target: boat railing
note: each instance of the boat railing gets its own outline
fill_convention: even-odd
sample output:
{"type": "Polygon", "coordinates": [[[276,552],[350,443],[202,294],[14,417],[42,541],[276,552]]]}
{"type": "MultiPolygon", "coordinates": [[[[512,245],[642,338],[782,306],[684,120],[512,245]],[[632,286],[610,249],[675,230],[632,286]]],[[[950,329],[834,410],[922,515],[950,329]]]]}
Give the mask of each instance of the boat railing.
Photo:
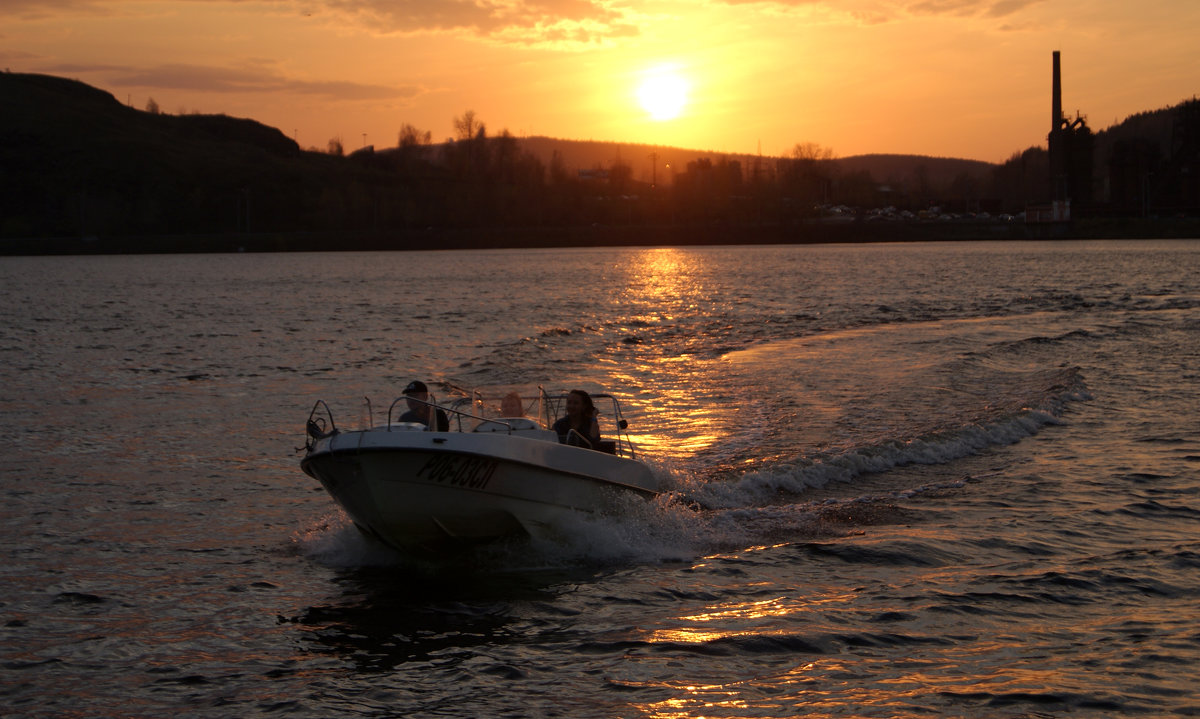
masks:
{"type": "MultiPolygon", "coordinates": [[[[567,390],[551,394],[540,386],[538,398],[521,398],[523,411],[532,409],[537,404],[537,415],[522,418],[510,417],[483,416],[484,398],[477,390],[446,405],[440,404],[432,393],[426,400],[404,395],[394,399],[388,409],[386,431],[392,431],[394,420],[398,420],[397,408],[401,402],[413,403],[446,413],[456,431],[465,432],[464,423],[476,423],[473,428],[490,425],[496,428],[490,431],[513,432],[537,427],[548,428],[564,413],[567,390]]],[[[600,412],[602,440],[600,446],[593,447],[589,439],[575,432],[582,446],[622,457],[636,458],[637,452],[628,432],[629,423],[624,416],[618,398],[608,393],[590,394],[594,403],[607,403],[608,412],[600,412]]],[[[307,433],[306,448],[310,448],[318,440],[338,432],[332,413],[323,400],[318,400],[310,414],[306,427],[307,433]]],[[[368,427],[373,426],[370,400],[364,397],[364,412],[368,427]]],[[[436,431],[436,423],[426,423],[425,431],[436,431]]]]}
{"type": "MultiPolygon", "coordinates": [[[[609,414],[597,411],[605,420],[601,423],[601,446],[592,449],[630,458],[636,458],[636,448],[630,437],[628,430],[629,423],[624,417],[618,397],[607,393],[588,394],[596,405],[599,401],[607,401],[610,408],[609,414]]],[[[570,391],[561,390],[553,394],[549,393],[543,388],[539,387],[542,416],[547,426],[551,426],[555,420],[565,414],[565,401],[570,391]]],[[[589,448],[592,443],[580,434],[579,439],[585,442],[589,448]]]]}
{"type": "Polygon", "coordinates": [[[305,451],[311,451],[314,445],[320,440],[338,433],[338,430],[331,411],[324,400],[317,400],[312,409],[306,422],[305,443],[305,451]]]}
{"type": "Polygon", "coordinates": [[[372,403],[369,397],[364,395],[363,400],[364,401],[363,410],[365,422],[365,427],[369,427],[373,426],[373,408],[372,403]]]}
{"type": "Polygon", "coordinates": [[[588,449],[599,449],[593,446],[593,442],[575,429],[572,428],[568,430],[568,443],[573,440],[581,443],[582,446],[588,449]]]}
{"type": "MultiPolygon", "coordinates": [[[[416,403],[431,408],[435,412],[440,410],[446,413],[449,419],[457,425],[457,431],[464,432],[463,419],[485,422],[495,422],[496,420],[476,415],[460,408],[465,404],[469,404],[473,407],[477,403],[482,401],[475,398],[461,398],[449,405],[441,405],[433,394],[429,394],[429,400],[422,400],[409,396],[402,396],[394,400],[389,407],[387,419],[387,430],[391,431],[393,420],[393,416],[396,406],[402,401],[416,403]]],[[[425,431],[433,431],[435,427],[427,423],[425,431]]]]}
{"type": "Polygon", "coordinates": [[[456,417],[459,431],[465,431],[462,424],[464,419],[473,420],[481,424],[485,423],[503,425],[509,433],[518,428],[503,418],[487,417],[460,409],[467,404],[473,408],[483,407],[484,399],[480,393],[473,391],[470,397],[458,399],[443,409],[456,417]]]}

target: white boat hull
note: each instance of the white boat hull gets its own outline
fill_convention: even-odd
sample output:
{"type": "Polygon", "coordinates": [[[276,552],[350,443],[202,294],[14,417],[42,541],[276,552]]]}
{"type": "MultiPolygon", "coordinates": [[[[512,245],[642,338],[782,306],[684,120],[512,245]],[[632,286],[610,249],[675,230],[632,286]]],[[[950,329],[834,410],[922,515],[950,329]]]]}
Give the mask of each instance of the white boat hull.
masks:
{"type": "Polygon", "coordinates": [[[544,431],[516,432],[432,432],[378,429],[338,433],[317,440],[301,463],[305,472],[319,481],[361,530],[398,549],[443,549],[450,545],[473,544],[513,536],[554,537],[582,516],[618,512],[624,497],[654,497],[658,482],[642,462],[597,451],[561,445],[544,431]]]}

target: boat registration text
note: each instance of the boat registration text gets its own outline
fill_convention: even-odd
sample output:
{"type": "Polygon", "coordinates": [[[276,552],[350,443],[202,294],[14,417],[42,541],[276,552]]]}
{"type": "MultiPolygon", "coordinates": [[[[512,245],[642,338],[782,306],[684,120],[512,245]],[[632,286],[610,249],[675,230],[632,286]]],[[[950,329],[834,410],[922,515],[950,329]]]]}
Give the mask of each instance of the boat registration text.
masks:
{"type": "Polygon", "coordinates": [[[473,489],[481,489],[485,488],[499,465],[498,461],[486,458],[444,455],[435,455],[430,457],[415,476],[441,483],[473,489]]]}

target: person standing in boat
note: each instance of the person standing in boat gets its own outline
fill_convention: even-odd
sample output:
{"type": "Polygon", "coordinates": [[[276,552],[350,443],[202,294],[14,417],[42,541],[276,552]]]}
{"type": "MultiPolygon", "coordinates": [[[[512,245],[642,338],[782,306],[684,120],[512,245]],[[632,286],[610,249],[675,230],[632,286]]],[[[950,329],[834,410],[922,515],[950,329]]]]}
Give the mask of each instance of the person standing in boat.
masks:
{"type": "Polygon", "coordinates": [[[571,390],[566,399],[566,414],[554,423],[553,429],[558,435],[560,443],[594,449],[598,448],[601,439],[595,406],[589,394],[581,390],[571,390]]]}
{"type": "Polygon", "coordinates": [[[420,423],[430,428],[430,417],[436,415],[436,431],[444,432],[449,431],[449,419],[445,412],[427,403],[429,398],[428,388],[425,383],[419,380],[414,380],[408,384],[403,393],[407,397],[408,411],[401,415],[398,421],[420,423]]]}

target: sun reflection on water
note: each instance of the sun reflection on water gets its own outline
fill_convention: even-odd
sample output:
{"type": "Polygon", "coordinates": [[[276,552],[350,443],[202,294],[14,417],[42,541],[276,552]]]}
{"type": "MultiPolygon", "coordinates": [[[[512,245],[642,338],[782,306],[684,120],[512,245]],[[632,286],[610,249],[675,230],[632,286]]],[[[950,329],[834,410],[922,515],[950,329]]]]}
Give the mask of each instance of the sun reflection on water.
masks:
{"type": "Polygon", "coordinates": [[[687,457],[719,443],[727,433],[730,408],[713,402],[713,393],[726,391],[720,383],[720,366],[715,358],[688,350],[686,340],[681,351],[678,340],[696,331],[692,325],[719,310],[711,299],[720,294],[713,285],[714,278],[703,254],[679,248],[655,248],[633,253],[621,269],[626,292],[619,328],[624,348],[614,382],[622,386],[642,389],[643,397],[654,399],[639,407],[634,442],[657,457],[687,457]],[[676,348],[669,354],[664,347],[676,348]]]}

